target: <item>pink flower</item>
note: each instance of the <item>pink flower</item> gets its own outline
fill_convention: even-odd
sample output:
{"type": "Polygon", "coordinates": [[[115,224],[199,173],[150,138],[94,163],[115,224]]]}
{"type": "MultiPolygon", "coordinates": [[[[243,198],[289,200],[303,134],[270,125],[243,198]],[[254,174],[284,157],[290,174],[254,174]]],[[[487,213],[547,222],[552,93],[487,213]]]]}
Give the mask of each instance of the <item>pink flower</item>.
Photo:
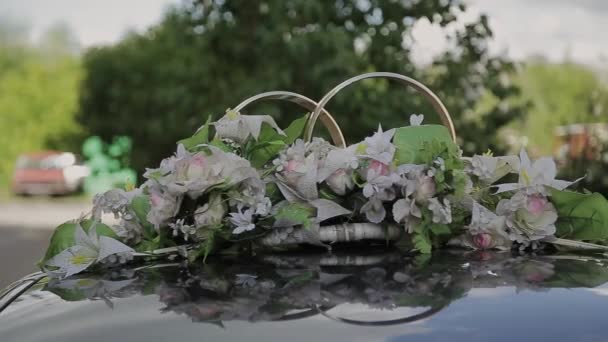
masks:
{"type": "Polygon", "coordinates": [[[302,164],[293,159],[288,161],[286,166],[285,169],[286,172],[295,172],[302,164]]]}
{"type": "Polygon", "coordinates": [[[416,190],[414,195],[417,202],[426,203],[427,200],[435,195],[436,190],[436,186],[433,178],[428,176],[421,176],[417,178],[416,190]]]}
{"type": "Polygon", "coordinates": [[[373,170],[376,175],[382,176],[385,176],[389,174],[389,165],[388,165],[376,160],[372,160],[369,165],[368,169],[368,173],[371,169],[372,172],[373,170]]]}
{"type": "Polygon", "coordinates": [[[157,207],[161,205],[163,200],[161,196],[157,193],[154,193],[150,194],[150,200],[151,204],[153,207],[157,207]]]}
{"type": "Polygon", "coordinates": [[[539,195],[533,195],[528,197],[527,208],[529,212],[536,215],[541,214],[545,209],[548,203],[547,199],[543,196],[539,195]]]}
{"type": "Polygon", "coordinates": [[[472,241],[476,248],[483,249],[489,249],[493,247],[493,239],[491,235],[487,233],[482,233],[472,236],[472,241]]]}

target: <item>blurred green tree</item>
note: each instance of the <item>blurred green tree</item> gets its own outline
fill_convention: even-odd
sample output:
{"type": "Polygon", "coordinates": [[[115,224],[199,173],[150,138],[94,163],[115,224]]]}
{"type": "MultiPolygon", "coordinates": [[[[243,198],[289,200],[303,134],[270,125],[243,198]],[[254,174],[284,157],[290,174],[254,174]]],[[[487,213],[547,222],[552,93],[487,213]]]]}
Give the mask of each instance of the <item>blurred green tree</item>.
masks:
{"type": "Polygon", "coordinates": [[[525,116],[514,122],[513,126],[517,132],[528,139],[528,145],[534,147],[538,154],[551,155],[554,139],[554,129],[558,126],[582,123],[591,123],[608,122],[608,89],[595,71],[586,66],[567,61],[562,63],[550,63],[540,57],[529,61],[517,73],[516,82],[522,90],[522,98],[531,105],[528,112],[525,116]]]}
{"type": "Polygon", "coordinates": [[[0,157],[0,190],[5,189],[12,174],[15,160],[20,153],[50,148],[64,149],[74,146],[60,138],[66,136],[76,136],[81,129],[74,119],[77,105],[77,91],[81,73],[79,58],[74,52],[74,45],[67,46],[62,42],[75,42],[71,32],[63,25],[53,26],[37,45],[31,44],[28,40],[27,30],[23,27],[0,19],[0,157]],[[49,35],[55,37],[54,40],[46,39],[49,35]]]}
{"type": "MultiPolygon", "coordinates": [[[[485,16],[466,22],[460,20],[467,9],[460,0],[401,1],[369,0],[275,0],[257,1],[235,0],[185,1],[167,12],[161,23],[140,34],[132,33],[116,45],[91,49],[84,56],[85,77],[82,86],[78,119],[90,132],[106,140],[115,135],[126,135],[133,138],[133,164],[139,171],[175,151],[174,142],[189,135],[204,122],[207,115],[219,116],[242,100],[259,92],[282,89],[295,91],[316,99],[342,80],[360,73],[372,71],[391,71],[411,76],[423,82],[436,92],[453,115],[465,152],[500,150],[495,131],[521,114],[521,107],[507,104],[518,91],[508,77],[514,65],[503,58],[489,55],[487,46],[492,34],[485,16]],[[425,66],[412,62],[412,29],[420,21],[426,21],[441,28],[447,38],[448,49],[425,66]],[[481,98],[491,98],[484,107],[475,106],[481,98]]],[[[389,87],[387,81],[374,79],[344,91],[328,107],[351,142],[370,134],[380,122],[385,127],[404,126],[411,113],[424,113],[433,122],[432,108],[420,97],[395,85],[389,87]]],[[[285,115],[285,107],[275,104],[261,104],[255,109],[275,116],[282,125],[293,118],[294,107],[289,107],[293,115],[285,115]]]]}

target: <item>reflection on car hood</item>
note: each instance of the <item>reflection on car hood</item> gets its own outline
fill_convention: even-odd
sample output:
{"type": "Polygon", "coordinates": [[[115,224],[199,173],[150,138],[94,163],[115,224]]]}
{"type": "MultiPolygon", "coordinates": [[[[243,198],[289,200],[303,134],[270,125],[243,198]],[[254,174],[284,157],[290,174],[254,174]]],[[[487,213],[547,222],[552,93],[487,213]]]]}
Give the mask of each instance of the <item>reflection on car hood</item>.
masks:
{"type": "Polygon", "coordinates": [[[107,341],[111,340],[154,341],[172,340],[179,341],[270,341],[274,340],[307,341],[313,340],[334,341],[416,341],[439,340],[466,341],[559,340],[595,341],[608,338],[608,327],[604,324],[608,298],[608,260],[595,256],[568,255],[514,256],[509,253],[467,252],[446,252],[431,256],[410,256],[388,252],[364,255],[316,254],[298,255],[263,255],[245,259],[223,258],[210,260],[205,264],[153,264],[112,270],[100,275],[89,274],[62,280],[43,279],[19,297],[0,314],[0,335],[3,341],[107,341]]]}

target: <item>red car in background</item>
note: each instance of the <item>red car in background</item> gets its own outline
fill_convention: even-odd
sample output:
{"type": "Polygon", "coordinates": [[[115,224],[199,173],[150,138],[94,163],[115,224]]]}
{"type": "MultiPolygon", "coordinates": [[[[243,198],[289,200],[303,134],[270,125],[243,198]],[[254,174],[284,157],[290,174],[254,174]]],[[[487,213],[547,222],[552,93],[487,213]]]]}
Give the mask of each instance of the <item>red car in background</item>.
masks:
{"type": "Polygon", "coordinates": [[[76,155],[70,152],[50,151],[37,152],[24,154],[18,157],[12,182],[12,187],[13,193],[20,195],[63,195],[73,193],[80,190],[84,180],[90,173],[89,168],[81,163],[76,155]]]}

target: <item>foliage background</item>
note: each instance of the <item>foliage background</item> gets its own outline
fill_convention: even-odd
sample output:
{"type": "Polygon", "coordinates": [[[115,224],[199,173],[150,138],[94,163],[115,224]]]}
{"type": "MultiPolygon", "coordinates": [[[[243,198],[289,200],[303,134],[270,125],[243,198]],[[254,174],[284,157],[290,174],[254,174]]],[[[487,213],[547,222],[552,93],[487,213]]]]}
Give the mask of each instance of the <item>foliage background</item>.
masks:
{"type": "MultiPolygon", "coordinates": [[[[457,1],[396,2],[392,1],[329,1],[275,0],[260,2],[234,0],[190,2],[169,11],[161,23],[142,34],[132,34],[117,45],[92,49],[84,55],[83,65],[87,72],[82,87],[78,120],[85,127],[108,140],[112,134],[130,135],[134,142],[134,166],[138,169],[154,164],[174,150],[174,142],[192,133],[211,114],[219,116],[249,96],[265,91],[282,89],[295,91],[315,99],[346,78],[368,71],[390,71],[409,75],[421,81],[437,92],[453,115],[466,152],[502,149],[494,133],[496,129],[522,114],[520,106],[502,104],[518,92],[509,79],[513,66],[509,61],[488,55],[487,44],[492,34],[484,15],[465,25],[457,25],[456,21],[467,9],[457,1]],[[453,46],[429,65],[419,66],[411,61],[410,31],[417,20],[428,20],[443,27],[453,46]],[[495,98],[493,103],[474,112],[475,104],[484,96],[495,98]]],[[[371,80],[343,92],[329,106],[350,142],[361,139],[376,129],[379,122],[386,128],[404,126],[411,113],[426,113],[429,119],[436,118],[431,108],[419,95],[383,80],[371,80]]],[[[302,111],[295,107],[283,108],[274,104],[266,104],[256,109],[277,116],[280,124],[284,125],[302,111]]]]}
{"type": "Polygon", "coordinates": [[[42,37],[39,43],[33,44],[28,41],[26,29],[15,23],[0,19],[0,190],[7,186],[13,171],[15,159],[20,153],[52,148],[57,149],[72,149],[79,144],[74,140],[82,130],[75,120],[75,116],[78,99],[78,88],[82,73],[80,61],[76,53],[77,46],[69,30],[63,25],[54,26],[42,37]]]}
{"type": "MultiPolygon", "coordinates": [[[[553,151],[553,127],[566,124],[608,121],[608,94],[603,71],[571,62],[551,63],[540,57],[516,63],[503,56],[489,53],[488,46],[492,39],[491,18],[467,16],[466,6],[460,1],[438,0],[419,1],[293,0],[248,1],[244,0],[187,0],[168,10],[161,21],[144,32],[130,34],[116,44],[94,47],[81,51],[66,26],[58,25],[36,42],[29,40],[26,28],[8,20],[0,21],[0,190],[8,184],[18,153],[51,148],[79,151],[84,140],[90,136],[99,136],[108,142],[117,135],[129,136],[133,142],[132,165],[140,175],[144,168],[154,165],[175,150],[175,142],[190,135],[211,115],[217,117],[246,98],[260,92],[281,89],[295,91],[315,99],[346,78],[368,71],[391,71],[417,78],[438,94],[454,118],[460,143],[466,154],[481,153],[491,148],[495,153],[515,152],[524,144],[536,155],[549,154],[553,151]],[[428,63],[414,61],[412,28],[422,20],[440,26],[448,39],[448,48],[428,63]]],[[[420,95],[384,80],[370,80],[348,88],[332,100],[328,107],[351,142],[357,141],[376,129],[379,122],[386,128],[406,125],[409,114],[424,113],[429,121],[438,121],[432,109],[420,95]]],[[[274,115],[282,126],[304,111],[292,104],[259,103],[250,111],[274,115]]],[[[565,168],[577,174],[586,172],[580,164],[575,168],[566,163],[565,168]]],[[[599,156],[593,167],[599,171],[608,166],[599,156]]]]}

